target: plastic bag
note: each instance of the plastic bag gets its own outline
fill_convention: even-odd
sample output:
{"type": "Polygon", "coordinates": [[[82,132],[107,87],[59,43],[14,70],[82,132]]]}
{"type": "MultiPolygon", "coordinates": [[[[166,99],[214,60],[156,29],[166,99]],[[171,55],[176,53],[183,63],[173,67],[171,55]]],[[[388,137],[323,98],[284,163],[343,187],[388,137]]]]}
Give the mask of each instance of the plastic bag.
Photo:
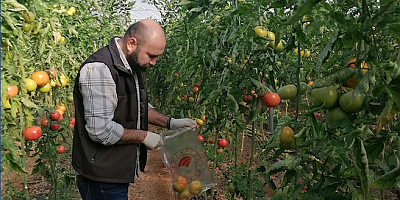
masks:
{"type": "Polygon", "coordinates": [[[165,167],[167,168],[173,180],[173,192],[176,199],[189,199],[192,195],[197,195],[211,188],[215,185],[214,179],[210,171],[203,148],[200,141],[198,139],[198,132],[192,129],[186,129],[182,130],[176,130],[164,132],[160,134],[163,139],[164,143],[158,150],[165,167]]]}

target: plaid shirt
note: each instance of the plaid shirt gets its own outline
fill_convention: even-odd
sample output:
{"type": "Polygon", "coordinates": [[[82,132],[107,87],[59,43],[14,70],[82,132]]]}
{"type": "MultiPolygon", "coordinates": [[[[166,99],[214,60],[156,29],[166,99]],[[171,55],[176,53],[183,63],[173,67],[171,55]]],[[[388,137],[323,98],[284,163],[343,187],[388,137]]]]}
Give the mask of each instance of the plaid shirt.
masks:
{"type": "MultiPolygon", "coordinates": [[[[90,137],[93,141],[98,142],[106,146],[114,144],[120,140],[123,134],[124,130],[123,126],[113,121],[114,113],[117,106],[118,100],[116,89],[116,85],[109,69],[104,63],[98,62],[88,63],[83,66],[80,72],[79,82],[79,86],[83,99],[84,113],[85,119],[87,123],[85,127],[88,132],[90,137]]],[[[115,41],[119,51],[121,59],[127,69],[131,70],[131,69],[116,39],[115,41]]],[[[154,108],[149,104],[149,109],[154,108]]]]}

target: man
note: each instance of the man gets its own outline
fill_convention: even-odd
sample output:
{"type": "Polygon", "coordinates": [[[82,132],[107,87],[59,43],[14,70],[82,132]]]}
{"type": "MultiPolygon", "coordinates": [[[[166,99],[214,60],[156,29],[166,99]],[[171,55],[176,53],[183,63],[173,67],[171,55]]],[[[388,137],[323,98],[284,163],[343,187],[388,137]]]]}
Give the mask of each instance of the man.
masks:
{"type": "Polygon", "coordinates": [[[140,177],[139,168],[143,173],[146,162],[146,149],[154,149],[159,147],[164,143],[158,134],[148,131],[148,123],[170,129],[191,128],[197,128],[196,122],[188,118],[180,119],[170,118],[157,112],[147,101],[147,92],[142,74],[146,69],[155,65],[157,59],[163,52],[166,44],[164,32],[158,23],[152,20],[142,20],[130,26],[122,38],[115,37],[110,39],[109,44],[93,54],[82,64],[75,81],[74,91],[75,115],[76,121],[73,140],[72,163],[77,176],[77,185],[83,200],[96,199],[128,200],[127,196],[129,183],[134,182],[136,176],[140,177]]]}

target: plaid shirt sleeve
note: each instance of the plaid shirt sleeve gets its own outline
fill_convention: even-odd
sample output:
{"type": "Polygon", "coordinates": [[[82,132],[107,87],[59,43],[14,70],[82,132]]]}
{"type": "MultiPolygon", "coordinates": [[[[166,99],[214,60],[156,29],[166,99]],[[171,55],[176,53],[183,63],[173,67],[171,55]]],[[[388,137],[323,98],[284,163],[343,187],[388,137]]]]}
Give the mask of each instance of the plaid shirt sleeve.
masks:
{"type": "Polygon", "coordinates": [[[120,140],[124,131],[122,125],[112,121],[118,100],[116,90],[116,86],[109,69],[104,63],[94,62],[96,63],[89,63],[83,66],[80,72],[79,83],[80,91],[83,97],[84,115],[87,123],[85,127],[88,132],[90,137],[93,141],[98,142],[106,146],[114,144],[120,140]]]}

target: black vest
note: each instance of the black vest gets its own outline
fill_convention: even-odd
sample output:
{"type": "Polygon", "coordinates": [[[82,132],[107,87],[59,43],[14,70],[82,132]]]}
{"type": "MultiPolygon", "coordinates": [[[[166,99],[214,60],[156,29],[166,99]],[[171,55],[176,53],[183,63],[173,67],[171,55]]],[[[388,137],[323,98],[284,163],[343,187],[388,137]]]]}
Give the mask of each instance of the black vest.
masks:
{"type": "MultiPolygon", "coordinates": [[[[85,127],[86,123],[84,116],[84,112],[82,95],[79,90],[79,83],[80,69],[75,80],[74,92],[75,116],[76,120],[74,130],[72,158],[72,163],[75,170],[81,175],[89,179],[96,181],[115,183],[126,183],[133,182],[136,170],[137,154],[137,146],[140,145],[140,170],[143,172],[146,164],[147,154],[146,147],[142,144],[117,144],[108,146],[95,142],[91,140],[85,127]]],[[[97,62],[101,62],[107,65],[110,70],[116,86],[118,101],[117,107],[112,120],[120,124],[125,128],[134,129],[148,130],[148,109],[147,92],[143,78],[143,74],[139,73],[137,75],[138,83],[135,82],[134,75],[124,67],[114,38],[111,38],[108,45],[102,48],[93,54],[82,64],[81,69],[86,63],[97,62]],[[140,116],[137,115],[138,109],[136,83],[139,84],[140,102],[140,116]],[[137,122],[139,116],[140,118],[140,127],[137,127],[137,122]]]]}

